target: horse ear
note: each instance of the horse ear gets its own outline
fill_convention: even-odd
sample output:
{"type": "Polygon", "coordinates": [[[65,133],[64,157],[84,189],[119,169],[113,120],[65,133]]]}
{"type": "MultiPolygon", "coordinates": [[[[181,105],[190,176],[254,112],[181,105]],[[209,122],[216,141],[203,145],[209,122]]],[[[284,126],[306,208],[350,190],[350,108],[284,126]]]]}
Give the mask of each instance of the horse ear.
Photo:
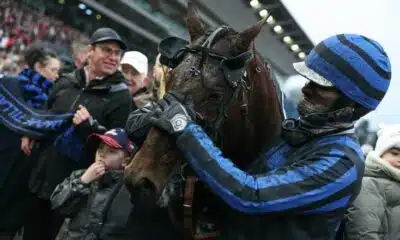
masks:
{"type": "Polygon", "coordinates": [[[235,42],[237,47],[241,50],[243,51],[247,51],[251,45],[251,44],[260,32],[265,23],[267,19],[266,17],[254,25],[247,29],[237,34],[237,38],[235,42]]]}
{"type": "Polygon", "coordinates": [[[202,20],[198,14],[197,9],[194,5],[193,1],[189,1],[188,6],[187,14],[185,18],[185,22],[189,32],[192,43],[194,41],[206,33],[206,29],[205,25],[202,20]]]}

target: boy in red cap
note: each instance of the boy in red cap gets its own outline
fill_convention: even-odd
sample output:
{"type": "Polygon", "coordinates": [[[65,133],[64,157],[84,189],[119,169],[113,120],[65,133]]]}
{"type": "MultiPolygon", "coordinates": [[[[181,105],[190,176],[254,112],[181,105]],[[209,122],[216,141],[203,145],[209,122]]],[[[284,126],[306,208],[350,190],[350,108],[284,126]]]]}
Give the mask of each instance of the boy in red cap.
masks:
{"type": "Polygon", "coordinates": [[[128,239],[126,225],[132,206],[129,193],[125,188],[123,182],[123,169],[132,157],[135,147],[128,137],[124,130],[120,128],[116,128],[108,131],[104,134],[92,134],[89,138],[86,146],[89,153],[94,160],[93,164],[86,170],[79,170],[72,172],[72,174],[56,187],[51,197],[52,208],[65,216],[71,219],[68,227],[67,240],[78,239],[128,239]]]}

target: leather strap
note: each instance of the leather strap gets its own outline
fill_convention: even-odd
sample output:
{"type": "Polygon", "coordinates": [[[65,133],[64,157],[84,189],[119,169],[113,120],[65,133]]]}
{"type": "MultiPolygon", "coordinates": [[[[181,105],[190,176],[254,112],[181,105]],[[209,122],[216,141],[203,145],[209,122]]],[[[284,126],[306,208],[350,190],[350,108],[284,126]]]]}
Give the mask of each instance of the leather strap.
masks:
{"type": "Polygon", "coordinates": [[[196,177],[194,176],[188,176],[186,180],[185,186],[184,199],[183,205],[184,217],[184,229],[191,233],[192,234],[194,234],[193,227],[193,206],[194,192],[196,181],[196,177]]]}
{"type": "Polygon", "coordinates": [[[217,236],[218,237],[220,233],[219,232],[215,232],[202,234],[196,234],[196,232],[194,229],[193,212],[193,208],[194,194],[196,182],[196,177],[191,175],[187,177],[185,185],[184,200],[183,204],[184,218],[184,229],[188,232],[192,234],[194,240],[215,240],[217,236]]]}

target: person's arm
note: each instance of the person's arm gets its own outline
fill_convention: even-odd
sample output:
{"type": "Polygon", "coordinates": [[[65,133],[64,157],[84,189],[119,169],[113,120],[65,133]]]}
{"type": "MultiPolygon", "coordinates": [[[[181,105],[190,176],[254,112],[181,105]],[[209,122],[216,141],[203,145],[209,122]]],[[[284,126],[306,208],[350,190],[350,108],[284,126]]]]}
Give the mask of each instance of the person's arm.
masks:
{"type": "Polygon", "coordinates": [[[152,117],[150,121],[155,126],[169,134],[177,137],[177,146],[184,154],[199,178],[209,186],[212,191],[233,208],[243,212],[252,213],[260,213],[290,211],[296,211],[304,213],[312,213],[332,211],[338,209],[343,210],[349,203],[353,194],[351,190],[360,178],[356,164],[362,166],[363,155],[355,141],[349,139],[345,142],[323,146],[319,146],[319,150],[295,161],[291,164],[263,174],[253,175],[243,171],[233,164],[231,160],[224,157],[220,149],[216,147],[201,127],[194,123],[195,114],[191,106],[182,104],[178,97],[168,93],[164,98],[167,103],[161,112],[152,117]]]}
{"type": "Polygon", "coordinates": [[[128,91],[121,91],[121,94],[118,94],[110,100],[109,106],[104,114],[106,117],[106,121],[104,124],[107,129],[119,128],[123,128],[126,124],[126,122],[128,118],[129,113],[132,111],[133,107],[133,102],[128,91]]]}
{"type": "Polygon", "coordinates": [[[178,148],[183,152],[199,178],[209,186],[211,190],[233,208],[243,212],[251,213],[270,212],[278,212],[290,210],[313,213],[347,207],[352,194],[347,190],[358,178],[355,164],[349,158],[357,159],[361,153],[357,154],[350,149],[344,150],[335,149],[334,144],[327,152],[326,147],[290,165],[262,174],[254,175],[246,173],[234,165],[231,160],[223,157],[222,153],[200,127],[190,122],[183,132],[178,136],[177,141],[178,148]]]}
{"type": "Polygon", "coordinates": [[[125,129],[130,139],[136,144],[141,145],[148,133],[152,125],[149,120],[154,115],[155,111],[158,106],[156,103],[151,102],[151,103],[146,104],[145,106],[134,111],[129,114],[125,129]]]}
{"type": "Polygon", "coordinates": [[[57,186],[53,192],[50,199],[51,201],[52,209],[56,211],[65,216],[69,217],[75,215],[82,207],[86,202],[90,193],[90,184],[85,183],[81,180],[81,176],[84,174],[85,170],[78,170],[73,172],[72,172],[70,176],[57,186]]]}
{"type": "Polygon", "coordinates": [[[371,179],[365,179],[364,177],[363,181],[362,188],[360,193],[351,206],[347,209],[346,220],[346,239],[351,240],[377,240],[381,239],[383,233],[381,230],[382,221],[384,221],[386,200],[383,195],[383,190],[378,188],[375,182],[371,179]]]}

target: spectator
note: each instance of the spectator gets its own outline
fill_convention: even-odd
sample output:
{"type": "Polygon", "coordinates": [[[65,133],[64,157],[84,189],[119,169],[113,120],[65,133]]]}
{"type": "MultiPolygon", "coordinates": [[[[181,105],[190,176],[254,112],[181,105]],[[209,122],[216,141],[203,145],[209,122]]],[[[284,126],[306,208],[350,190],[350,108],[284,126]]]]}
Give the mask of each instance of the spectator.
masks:
{"type": "Polygon", "coordinates": [[[148,61],[147,57],[143,54],[136,51],[126,52],[121,62],[121,68],[125,75],[126,76],[134,104],[138,108],[145,106],[148,103],[156,100],[156,99],[152,90],[153,84],[150,82],[146,84],[148,77],[148,61]]]}
{"type": "Polygon", "coordinates": [[[79,42],[72,44],[73,51],[74,67],[78,69],[82,68],[87,62],[87,45],[86,45],[82,43],[79,42]]]}
{"type": "MultiPolygon", "coordinates": [[[[62,75],[57,81],[53,92],[48,101],[49,110],[56,113],[74,112],[83,109],[83,104],[93,117],[75,130],[80,134],[77,142],[67,143],[64,148],[60,148],[52,142],[42,142],[37,164],[34,168],[31,175],[30,184],[31,191],[35,194],[35,202],[33,208],[36,212],[31,215],[30,222],[24,227],[24,238],[33,239],[53,240],[57,234],[64,218],[51,211],[49,198],[55,187],[58,184],[75,170],[88,167],[91,163],[81,157],[78,151],[71,151],[71,149],[79,149],[86,137],[90,129],[95,122],[110,129],[124,126],[128,115],[132,108],[132,101],[124,78],[121,72],[117,70],[119,65],[122,51],[127,47],[115,30],[108,28],[100,28],[93,33],[88,49],[88,65],[81,69],[77,69],[71,73],[62,75]]],[[[65,140],[66,136],[62,135],[58,139],[62,144],[65,140]]]]}
{"type": "Polygon", "coordinates": [[[85,170],[79,170],[72,172],[72,174],[56,187],[51,197],[52,207],[63,215],[71,219],[68,227],[66,240],[95,239],[113,239],[117,240],[129,239],[127,228],[127,222],[132,205],[130,201],[130,194],[125,188],[123,180],[123,168],[130,161],[134,148],[123,129],[112,129],[103,135],[95,134],[90,136],[88,142],[88,149],[93,149],[95,153],[89,154],[95,159],[87,162],[93,162],[89,168],[85,170]]]}
{"type": "Polygon", "coordinates": [[[158,54],[154,65],[153,70],[154,87],[157,93],[156,94],[157,98],[162,98],[164,95],[166,91],[166,83],[168,76],[169,72],[171,69],[166,66],[162,65],[160,62],[160,54],[158,54]]]}
{"type": "Polygon", "coordinates": [[[124,55],[121,61],[121,69],[127,81],[130,92],[133,96],[140,88],[144,87],[145,81],[147,77],[148,71],[148,60],[146,56],[142,53],[137,51],[127,51],[124,55]]]}
{"type": "Polygon", "coordinates": [[[346,235],[348,240],[367,240],[371,239],[382,240],[395,240],[399,239],[400,233],[400,223],[398,220],[400,216],[400,125],[390,125],[385,127],[378,132],[378,138],[375,149],[368,154],[365,164],[366,165],[365,172],[362,182],[362,187],[360,193],[352,205],[348,208],[346,218],[346,235]]]}
{"type": "MultiPolygon", "coordinates": [[[[0,198],[0,210],[1,214],[0,223],[0,232],[2,232],[3,237],[7,236],[11,239],[14,234],[20,229],[25,221],[29,207],[30,194],[27,185],[31,169],[33,165],[33,159],[24,155],[31,155],[32,147],[32,143],[27,137],[23,137],[1,125],[0,128],[0,134],[2,137],[0,141],[0,158],[2,159],[0,169],[0,187],[1,191],[0,198]]],[[[43,109],[53,86],[53,81],[58,77],[59,61],[54,53],[49,50],[33,44],[26,52],[24,57],[28,67],[18,74],[18,78],[15,79],[21,88],[22,96],[24,100],[31,108],[43,109]]]]}
{"type": "Polygon", "coordinates": [[[32,45],[32,47],[28,49],[25,55],[24,60],[29,68],[39,73],[48,80],[53,81],[57,80],[59,76],[59,72],[61,67],[61,61],[57,58],[56,54],[49,50],[50,49],[45,49],[39,46],[32,45]]]}

